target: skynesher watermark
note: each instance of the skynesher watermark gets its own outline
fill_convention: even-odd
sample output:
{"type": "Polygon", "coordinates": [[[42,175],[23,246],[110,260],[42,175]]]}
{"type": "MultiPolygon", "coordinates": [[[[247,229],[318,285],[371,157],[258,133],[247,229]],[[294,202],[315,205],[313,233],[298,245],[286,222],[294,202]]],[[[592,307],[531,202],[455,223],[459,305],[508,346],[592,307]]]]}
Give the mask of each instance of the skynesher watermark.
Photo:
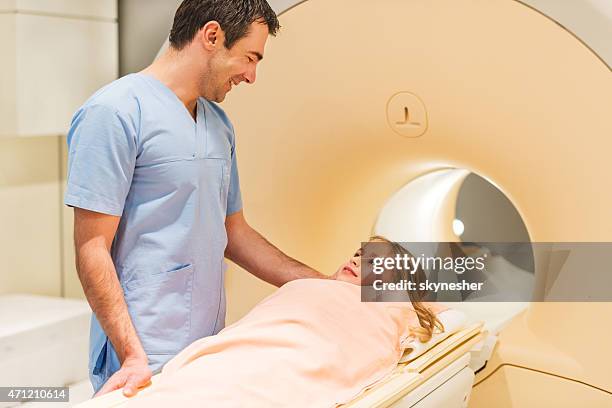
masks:
{"type": "Polygon", "coordinates": [[[379,279],[374,281],[371,286],[378,291],[390,290],[395,291],[431,291],[435,292],[442,291],[451,291],[455,290],[464,291],[468,290],[472,291],[481,290],[485,282],[468,282],[464,281],[456,282],[431,282],[429,281],[417,283],[406,280],[402,280],[399,282],[385,282],[379,279]]]}
{"type": "Polygon", "coordinates": [[[612,301],[612,243],[604,242],[556,243],[504,242],[399,242],[372,241],[362,243],[360,261],[362,301],[453,301],[612,301]]]}

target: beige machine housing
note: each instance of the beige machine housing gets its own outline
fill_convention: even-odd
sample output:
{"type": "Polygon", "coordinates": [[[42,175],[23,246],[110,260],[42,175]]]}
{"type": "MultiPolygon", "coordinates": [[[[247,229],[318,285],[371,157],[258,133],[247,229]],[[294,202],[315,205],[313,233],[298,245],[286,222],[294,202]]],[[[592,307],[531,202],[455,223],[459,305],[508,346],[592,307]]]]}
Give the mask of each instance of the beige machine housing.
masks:
{"type": "MultiPolygon", "coordinates": [[[[408,182],[431,171],[446,168],[465,168],[491,181],[511,200],[523,219],[532,241],[612,241],[612,191],[610,187],[612,139],[612,76],[608,62],[582,38],[536,8],[516,0],[388,0],[373,2],[350,0],[311,0],[304,2],[284,2],[280,34],[269,41],[255,86],[237,88],[223,105],[235,125],[244,209],[248,221],[287,253],[329,274],[369,236],[378,214],[388,198],[408,182]],[[397,103],[392,99],[399,93],[407,98],[397,103]]],[[[534,303],[502,329],[493,356],[476,378],[470,406],[539,406],[542,399],[555,406],[610,404],[612,389],[612,355],[609,351],[610,327],[603,320],[612,313],[612,303],[534,303]]],[[[272,289],[232,265],[227,282],[230,321],[240,316],[272,289]]],[[[585,270],[584,285],[597,285],[585,270]]]]}

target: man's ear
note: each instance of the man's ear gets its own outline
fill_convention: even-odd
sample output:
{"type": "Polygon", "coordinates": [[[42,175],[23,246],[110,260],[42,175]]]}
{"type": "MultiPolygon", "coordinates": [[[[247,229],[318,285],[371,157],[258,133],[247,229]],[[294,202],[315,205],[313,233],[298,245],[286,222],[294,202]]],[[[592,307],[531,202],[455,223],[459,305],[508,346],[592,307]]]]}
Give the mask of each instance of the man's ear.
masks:
{"type": "Polygon", "coordinates": [[[225,36],[224,38],[224,33],[220,26],[218,22],[213,20],[206,23],[201,29],[198,34],[198,36],[202,44],[207,50],[212,51],[216,48],[223,47],[225,36]]]}

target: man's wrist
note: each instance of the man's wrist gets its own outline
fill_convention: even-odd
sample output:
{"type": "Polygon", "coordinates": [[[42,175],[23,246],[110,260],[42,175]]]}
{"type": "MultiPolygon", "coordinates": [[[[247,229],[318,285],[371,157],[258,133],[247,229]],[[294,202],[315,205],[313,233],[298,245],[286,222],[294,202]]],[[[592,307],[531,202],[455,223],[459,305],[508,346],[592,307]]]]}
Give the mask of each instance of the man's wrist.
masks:
{"type": "Polygon", "coordinates": [[[138,345],[129,345],[124,348],[122,353],[118,353],[119,360],[122,364],[128,361],[148,361],[148,358],[142,346],[138,345]]]}

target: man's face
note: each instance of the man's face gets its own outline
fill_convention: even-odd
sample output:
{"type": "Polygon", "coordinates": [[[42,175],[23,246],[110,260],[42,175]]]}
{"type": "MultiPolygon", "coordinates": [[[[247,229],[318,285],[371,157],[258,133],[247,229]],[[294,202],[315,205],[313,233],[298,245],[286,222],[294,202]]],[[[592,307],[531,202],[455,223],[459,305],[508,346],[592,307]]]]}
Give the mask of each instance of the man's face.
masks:
{"type": "Polygon", "coordinates": [[[201,94],[204,98],[217,102],[222,102],[225,98],[226,94],[236,85],[244,81],[251,84],[255,82],[256,78],[256,68],[258,63],[263,57],[265,45],[268,35],[268,25],[257,22],[253,22],[250,27],[247,35],[241,38],[234,43],[229,50],[222,45],[212,56],[209,63],[201,85],[202,90],[201,94]]]}

